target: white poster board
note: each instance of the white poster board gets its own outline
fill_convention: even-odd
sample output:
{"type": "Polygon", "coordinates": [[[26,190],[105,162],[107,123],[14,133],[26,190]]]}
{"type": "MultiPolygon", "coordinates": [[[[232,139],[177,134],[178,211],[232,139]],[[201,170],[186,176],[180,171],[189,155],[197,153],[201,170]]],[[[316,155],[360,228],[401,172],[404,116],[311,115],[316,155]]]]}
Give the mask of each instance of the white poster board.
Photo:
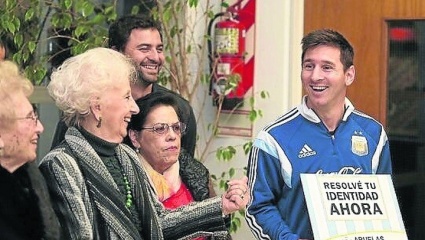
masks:
{"type": "Polygon", "coordinates": [[[315,240],[408,240],[391,177],[390,175],[371,175],[361,174],[357,175],[319,174],[301,174],[301,178],[304,192],[315,240]]]}

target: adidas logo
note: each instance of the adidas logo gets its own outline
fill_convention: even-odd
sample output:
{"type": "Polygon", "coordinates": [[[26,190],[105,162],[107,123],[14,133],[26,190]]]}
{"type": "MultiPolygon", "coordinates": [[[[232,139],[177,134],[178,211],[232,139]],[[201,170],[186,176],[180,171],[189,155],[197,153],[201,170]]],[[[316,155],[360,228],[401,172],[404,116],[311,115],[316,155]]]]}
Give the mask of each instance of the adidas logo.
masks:
{"type": "Polygon", "coordinates": [[[316,151],[312,150],[307,144],[305,144],[299,153],[298,158],[303,158],[311,156],[316,155],[316,151]]]}

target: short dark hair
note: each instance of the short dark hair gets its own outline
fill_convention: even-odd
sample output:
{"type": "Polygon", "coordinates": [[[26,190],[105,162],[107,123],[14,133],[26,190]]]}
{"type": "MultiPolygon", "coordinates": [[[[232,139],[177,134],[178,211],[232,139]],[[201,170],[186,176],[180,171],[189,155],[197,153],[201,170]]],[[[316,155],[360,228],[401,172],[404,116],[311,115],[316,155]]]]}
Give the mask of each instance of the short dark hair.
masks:
{"type": "Polygon", "coordinates": [[[126,15],[116,20],[109,28],[108,37],[108,44],[109,48],[113,48],[123,53],[125,47],[127,43],[132,30],[135,29],[156,29],[159,33],[162,41],[162,30],[161,23],[153,18],[149,15],[126,15]]]}
{"type": "MultiPolygon", "coordinates": [[[[178,101],[175,95],[165,92],[153,92],[135,101],[140,110],[138,114],[132,115],[131,120],[128,125],[127,130],[141,131],[141,130],[145,123],[148,115],[152,110],[155,107],[159,105],[171,106],[176,112],[180,122],[182,118],[182,114],[178,106],[178,101]]],[[[124,139],[123,143],[124,143],[133,148],[134,148],[128,134],[124,139]]]]}
{"type": "Polygon", "coordinates": [[[340,60],[344,67],[344,71],[346,70],[354,64],[354,52],[353,48],[348,41],[343,35],[338,32],[331,29],[321,29],[310,32],[301,40],[302,48],[302,52],[301,61],[303,62],[306,51],[310,49],[320,45],[324,45],[336,47],[340,49],[340,60]]]}

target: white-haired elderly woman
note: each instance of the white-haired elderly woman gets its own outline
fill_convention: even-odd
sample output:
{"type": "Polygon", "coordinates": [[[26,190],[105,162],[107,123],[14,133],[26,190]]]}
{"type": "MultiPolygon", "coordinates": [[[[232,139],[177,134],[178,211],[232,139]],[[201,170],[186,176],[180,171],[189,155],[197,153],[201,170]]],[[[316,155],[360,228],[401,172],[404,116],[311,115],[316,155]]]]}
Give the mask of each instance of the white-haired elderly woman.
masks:
{"type": "MultiPolygon", "coordinates": [[[[197,231],[225,230],[222,214],[232,212],[243,207],[245,203],[235,196],[237,191],[228,191],[224,197],[189,206],[170,212],[164,209],[149,186],[146,174],[143,170],[136,154],[131,148],[121,143],[127,134],[127,127],[132,115],[140,112],[131,95],[131,82],[135,80],[135,67],[125,56],[114,50],[103,48],[95,48],[66,60],[52,75],[47,89],[64,115],[64,119],[68,126],[64,141],[43,158],[39,166],[48,183],[54,207],[63,228],[64,239],[176,239],[188,236],[197,231]],[[201,221],[206,224],[192,224],[201,221]],[[208,213],[209,219],[204,218],[208,213]]],[[[242,185],[246,185],[246,181],[235,183],[242,185]]]]}
{"type": "Polygon", "coordinates": [[[44,128],[28,98],[33,93],[33,85],[19,70],[18,66],[13,62],[6,60],[0,62],[0,239],[18,239],[22,240],[29,239],[33,240],[42,239],[58,239],[57,228],[58,224],[53,212],[43,178],[35,165],[31,164],[36,158],[38,139],[44,128]]]}

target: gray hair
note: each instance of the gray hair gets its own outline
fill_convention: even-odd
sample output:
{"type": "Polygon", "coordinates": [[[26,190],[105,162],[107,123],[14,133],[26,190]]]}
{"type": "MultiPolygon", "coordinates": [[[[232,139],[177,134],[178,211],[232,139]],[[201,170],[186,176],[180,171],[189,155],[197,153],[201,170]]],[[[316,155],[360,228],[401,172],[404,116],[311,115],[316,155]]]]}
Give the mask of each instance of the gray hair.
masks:
{"type": "Polygon", "coordinates": [[[12,97],[17,94],[21,92],[28,98],[33,92],[33,85],[20,70],[17,64],[8,60],[0,61],[0,125],[0,129],[5,129],[12,126],[17,120],[13,120],[16,116],[16,112],[12,97]]]}
{"type": "Polygon", "coordinates": [[[51,81],[47,87],[50,95],[54,100],[59,109],[63,111],[63,116],[65,123],[69,126],[78,126],[81,122],[90,112],[90,102],[94,99],[98,99],[104,94],[105,90],[118,86],[127,81],[136,82],[136,70],[134,65],[131,60],[117,51],[111,49],[99,47],[92,49],[68,59],[57,69],[51,74],[51,81]]]}

